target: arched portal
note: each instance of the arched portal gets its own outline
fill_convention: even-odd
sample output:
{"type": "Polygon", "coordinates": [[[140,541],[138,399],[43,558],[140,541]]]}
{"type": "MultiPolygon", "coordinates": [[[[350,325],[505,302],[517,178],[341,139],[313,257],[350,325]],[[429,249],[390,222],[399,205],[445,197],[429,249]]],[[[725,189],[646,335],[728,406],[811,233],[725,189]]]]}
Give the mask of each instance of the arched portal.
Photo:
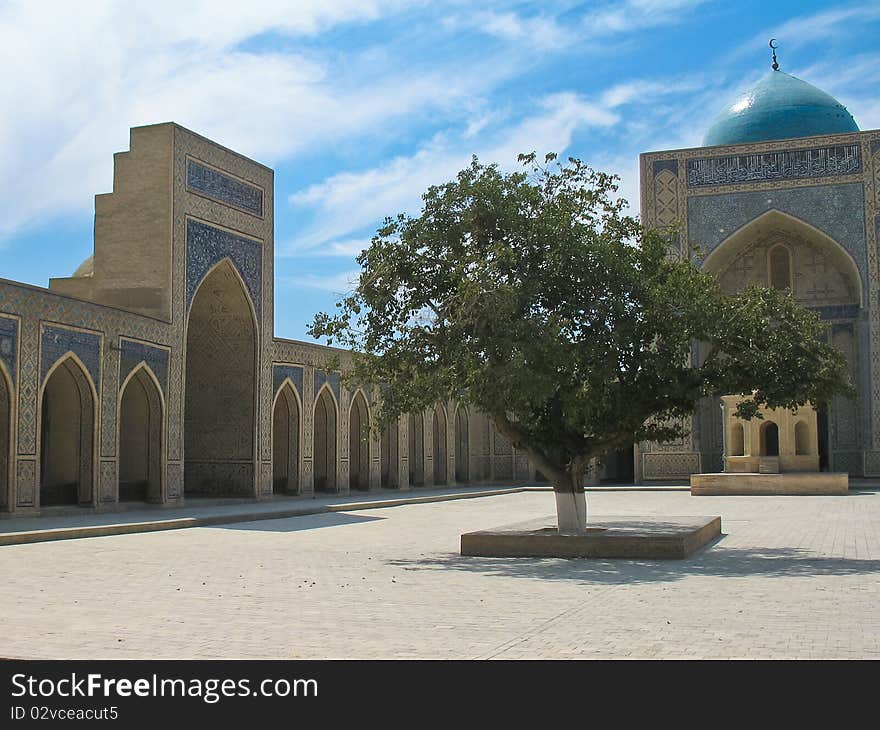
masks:
{"type": "Polygon", "coordinates": [[[349,416],[349,471],[350,489],[365,490],[369,489],[370,454],[369,443],[370,416],[366,401],[362,393],[358,391],[352,401],[349,416]]]}
{"type": "Polygon", "coordinates": [[[253,496],[255,492],[255,413],[257,333],[255,316],[243,283],[227,258],[215,267],[203,280],[192,302],[187,326],[185,396],[185,494],[190,495],[235,496],[253,496]]]}
{"type": "Polygon", "coordinates": [[[163,408],[161,393],[154,379],[148,372],[146,366],[141,366],[127,379],[122,389],[118,422],[119,438],[119,501],[145,501],[157,503],[162,501],[162,464],[163,408]]]}
{"type": "Polygon", "coordinates": [[[411,486],[424,486],[424,423],[422,414],[409,414],[408,433],[408,448],[409,482],[411,486]]]}
{"type": "Polygon", "coordinates": [[[11,479],[12,457],[11,446],[12,422],[11,418],[12,412],[12,388],[3,366],[0,363],[0,510],[7,510],[15,501],[10,489],[11,479]]]}
{"type": "Polygon", "coordinates": [[[323,387],[315,403],[314,418],[314,442],[313,457],[314,491],[333,492],[337,491],[336,476],[336,453],[337,411],[335,402],[329,388],[323,387]]]}
{"type": "Polygon", "coordinates": [[[447,424],[445,411],[439,403],[434,409],[433,418],[433,477],[435,485],[447,484],[447,437],[446,430],[447,424]]]}
{"type": "Polygon", "coordinates": [[[465,408],[459,407],[456,412],[455,421],[455,478],[457,483],[465,483],[469,481],[469,446],[468,415],[465,408]]]}
{"type": "Polygon", "coordinates": [[[40,409],[40,506],[88,504],[92,501],[93,481],[95,410],[95,398],[93,388],[85,370],[74,356],[70,356],[52,369],[42,389],[40,409]]]}
{"type": "Polygon", "coordinates": [[[761,426],[760,431],[761,456],[779,456],[779,430],[777,424],[772,421],[768,421],[761,426]]]}
{"type": "Polygon", "coordinates": [[[399,488],[399,426],[398,421],[396,417],[382,432],[380,444],[381,487],[386,488],[399,488]]]}
{"type": "Polygon", "coordinates": [[[299,494],[299,463],[301,422],[299,401],[295,391],[289,382],[285,382],[277,393],[273,413],[273,494],[299,494]]]}

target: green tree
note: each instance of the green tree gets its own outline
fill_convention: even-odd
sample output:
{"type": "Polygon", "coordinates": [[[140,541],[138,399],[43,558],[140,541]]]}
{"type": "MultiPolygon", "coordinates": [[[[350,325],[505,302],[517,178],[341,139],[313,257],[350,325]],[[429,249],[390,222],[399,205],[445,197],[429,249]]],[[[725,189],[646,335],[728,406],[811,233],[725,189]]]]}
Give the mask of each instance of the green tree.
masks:
{"type": "Polygon", "coordinates": [[[317,314],[309,332],[353,351],[350,379],[383,384],[383,400],[378,422],[380,429],[401,413],[416,412],[450,397],[488,414],[495,426],[547,476],[556,492],[560,531],[578,531],[585,527],[584,475],[593,460],[632,441],[664,442],[681,437],[700,397],[755,392],[740,408],[740,415],[753,418],[759,406],[780,407],[827,403],[833,394],[853,395],[842,354],[823,341],[824,325],[817,315],[798,306],[788,292],[753,287],[733,296],[723,293],[715,277],[700,272],[693,263],[670,254],[670,238],[623,213],[627,202],[615,198],[617,179],[570,158],[564,164],[551,154],[541,163],[534,154],[520,155],[522,169],[507,175],[475,158],[453,181],[427,189],[421,216],[388,218],[358,260],[363,268],[356,288],[337,303],[337,314],[317,314]],[[697,342],[707,355],[695,364],[691,360],[697,342]]]}

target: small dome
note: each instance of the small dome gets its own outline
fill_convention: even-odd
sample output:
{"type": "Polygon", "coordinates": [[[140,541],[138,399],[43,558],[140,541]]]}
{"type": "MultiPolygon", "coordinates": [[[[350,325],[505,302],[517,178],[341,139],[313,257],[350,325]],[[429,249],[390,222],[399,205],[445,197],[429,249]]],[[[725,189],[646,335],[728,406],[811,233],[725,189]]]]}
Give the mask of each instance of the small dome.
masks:
{"type": "Polygon", "coordinates": [[[703,146],[729,145],[819,135],[858,132],[859,128],[848,110],[830,95],[808,83],[781,71],[773,70],[738,98],[715,119],[704,139],[703,146]]]}
{"type": "Polygon", "coordinates": [[[73,277],[82,277],[93,276],[94,272],[94,256],[90,256],[84,260],[76,270],[73,275],[73,277]]]}

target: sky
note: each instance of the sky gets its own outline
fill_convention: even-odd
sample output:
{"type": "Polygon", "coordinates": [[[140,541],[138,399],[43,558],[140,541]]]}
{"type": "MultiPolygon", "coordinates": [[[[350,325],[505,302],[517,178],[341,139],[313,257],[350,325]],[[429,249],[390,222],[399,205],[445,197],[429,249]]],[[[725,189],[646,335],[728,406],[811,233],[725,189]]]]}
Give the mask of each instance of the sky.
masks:
{"type": "Polygon", "coordinates": [[[880,3],[795,0],[631,0],[579,2],[498,2],[370,0],[185,0],[85,0],[66,2],[0,0],[0,277],[46,287],[50,276],[69,276],[93,250],[94,195],[112,190],[113,152],[128,150],[129,127],[173,121],[275,169],[275,334],[309,341],[306,329],[317,311],[333,311],[336,300],[352,289],[359,269],[355,259],[386,215],[418,215],[423,191],[453,178],[474,155],[512,171],[518,152],[558,152],[620,176],[620,193],[638,214],[638,156],[641,152],[698,146],[716,113],[770,69],[769,38],[777,38],[780,68],[832,94],[850,110],[862,130],[880,127],[880,3]]]}

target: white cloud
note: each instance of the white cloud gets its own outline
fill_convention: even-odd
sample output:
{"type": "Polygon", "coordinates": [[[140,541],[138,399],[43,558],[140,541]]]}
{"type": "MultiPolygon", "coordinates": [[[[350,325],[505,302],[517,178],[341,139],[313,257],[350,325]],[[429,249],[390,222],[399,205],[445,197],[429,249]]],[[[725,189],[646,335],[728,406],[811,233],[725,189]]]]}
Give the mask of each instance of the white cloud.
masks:
{"type": "Polygon", "coordinates": [[[277,282],[280,286],[299,287],[318,290],[336,295],[343,296],[354,290],[357,285],[361,271],[359,269],[326,275],[310,273],[277,277],[277,282]]]}
{"type": "MultiPolygon", "coordinates": [[[[345,172],[334,175],[291,196],[290,202],[297,206],[308,207],[314,211],[315,221],[290,244],[278,251],[283,255],[317,251],[325,252],[328,244],[401,211],[415,213],[420,206],[420,196],[427,187],[450,179],[469,162],[472,150],[471,143],[437,136],[411,156],[400,156],[381,166],[361,172],[345,172]]],[[[587,127],[607,127],[619,121],[616,115],[570,92],[548,96],[539,104],[542,111],[496,134],[476,150],[483,161],[497,161],[502,165],[512,169],[519,153],[535,150],[541,153],[552,151],[560,152],[567,148],[576,129],[587,127]]]]}

